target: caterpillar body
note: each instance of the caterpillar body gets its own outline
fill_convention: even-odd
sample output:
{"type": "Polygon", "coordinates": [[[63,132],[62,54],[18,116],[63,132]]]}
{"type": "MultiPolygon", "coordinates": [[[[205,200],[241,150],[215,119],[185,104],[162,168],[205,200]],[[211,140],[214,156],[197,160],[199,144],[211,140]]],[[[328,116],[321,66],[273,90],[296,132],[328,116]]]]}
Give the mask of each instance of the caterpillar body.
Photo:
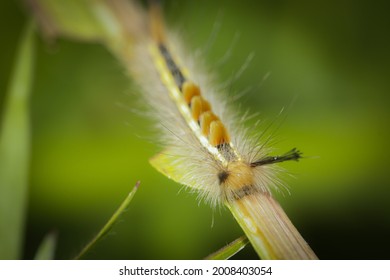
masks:
{"type": "Polygon", "coordinates": [[[214,89],[212,78],[196,67],[196,62],[186,55],[179,41],[165,30],[160,5],[153,0],[148,14],[134,2],[126,2],[119,0],[106,2],[126,36],[116,34],[121,44],[110,44],[111,48],[123,62],[129,73],[141,89],[143,100],[150,106],[149,114],[160,129],[164,145],[164,150],[151,159],[151,164],[163,174],[199,193],[200,197],[213,206],[226,205],[243,229],[260,257],[264,259],[316,259],[317,257],[293,225],[279,204],[272,196],[271,189],[278,186],[279,182],[274,164],[289,160],[297,160],[302,156],[296,148],[280,156],[269,156],[269,149],[248,133],[248,129],[242,127],[242,119],[232,112],[225,99],[214,89]]]}

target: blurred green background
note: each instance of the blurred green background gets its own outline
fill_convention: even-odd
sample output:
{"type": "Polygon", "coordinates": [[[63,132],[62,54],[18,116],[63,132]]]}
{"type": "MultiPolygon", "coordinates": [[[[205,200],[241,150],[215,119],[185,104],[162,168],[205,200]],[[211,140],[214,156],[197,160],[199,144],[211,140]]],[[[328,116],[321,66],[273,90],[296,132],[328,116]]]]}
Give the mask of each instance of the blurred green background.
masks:
{"type": "MultiPolygon", "coordinates": [[[[297,146],[308,158],[296,163],[283,164],[297,179],[286,178],[292,195],[276,195],[293,222],[321,259],[388,259],[390,248],[388,239],[390,235],[389,128],[390,70],[389,5],[384,1],[233,1],[203,1],[166,1],[165,12],[169,25],[179,31],[190,50],[194,52],[207,46],[215,24],[221,25],[203,58],[207,68],[218,76],[221,83],[231,79],[252,51],[255,56],[244,74],[232,84],[230,94],[250,90],[240,101],[242,110],[249,108],[270,122],[274,121],[282,107],[288,107],[288,112],[276,134],[278,151],[283,152],[297,146]],[[236,33],[240,36],[230,56],[222,66],[214,67],[233,43],[236,33]],[[263,78],[269,71],[271,76],[263,83],[263,78]]],[[[131,94],[131,84],[120,64],[100,45],[61,40],[48,44],[40,37],[38,41],[34,84],[31,102],[32,148],[28,213],[24,258],[31,259],[44,235],[55,229],[59,235],[56,259],[72,258],[102,226],[125,197],[137,180],[141,180],[141,185],[128,210],[113,230],[87,257],[93,259],[200,259],[243,234],[227,210],[213,210],[151,167],[147,160],[160,149],[149,139],[149,123],[128,111],[135,103],[131,94]]],[[[29,16],[20,1],[0,1],[0,112],[4,109],[4,96],[21,31],[29,16]]],[[[257,258],[250,245],[235,257],[244,259],[257,258]]]]}

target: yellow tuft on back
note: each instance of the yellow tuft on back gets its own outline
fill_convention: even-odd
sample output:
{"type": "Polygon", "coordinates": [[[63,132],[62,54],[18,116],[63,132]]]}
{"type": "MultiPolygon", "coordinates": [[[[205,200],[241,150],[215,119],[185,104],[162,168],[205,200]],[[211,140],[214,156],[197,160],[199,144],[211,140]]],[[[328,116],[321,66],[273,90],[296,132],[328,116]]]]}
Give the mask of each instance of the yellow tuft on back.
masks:
{"type": "Polygon", "coordinates": [[[187,81],[183,83],[182,90],[185,102],[188,104],[190,104],[191,100],[194,96],[198,96],[201,95],[200,88],[192,82],[187,81]]]}
{"type": "Polygon", "coordinates": [[[220,120],[216,120],[211,122],[210,127],[209,141],[211,145],[216,146],[218,146],[230,142],[230,138],[228,133],[225,127],[221,121],[220,120]]]}
{"type": "Polygon", "coordinates": [[[204,136],[208,136],[210,133],[210,125],[212,121],[219,120],[217,116],[212,112],[210,111],[206,111],[208,112],[204,112],[200,117],[200,124],[202,132],[202,133],[204,136]]]}

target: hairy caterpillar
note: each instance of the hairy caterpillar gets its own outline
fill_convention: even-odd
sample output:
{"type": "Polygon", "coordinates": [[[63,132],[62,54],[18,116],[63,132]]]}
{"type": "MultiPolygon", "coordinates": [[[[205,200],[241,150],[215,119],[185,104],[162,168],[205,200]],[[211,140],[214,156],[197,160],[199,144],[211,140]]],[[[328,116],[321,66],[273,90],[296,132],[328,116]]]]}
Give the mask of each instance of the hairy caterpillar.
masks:
{"type": "Polygon", "coordinates": [[[160,7],[156,1],[150,5],[150,12],[148,16],[139,9],[138,14],[137,33],[132,34],[135,39],[127,64],[132,75],[139,84],[144,95],[144,100],[150,105],[152,118],[154,117],[164,135],[165,149],[150,160],[153,166],[168,177],[199,192],[200,196],[213,206],[224,204],[228,206],[248,236],[261,258],[311,259],[316,257],[272,196],[270,188],[277,185],[278,180],[273,169],[270,165],[289,160],[299,160],[300,152],[294,149],[280,156],[269,156],[267,147],[251,137],[238,118],[227,106],[221,97],[214,89],[208,75],[201,72],[194,67],[195,62],[188,58],[180,48],[180,43],[165,32],[160,7]]]}
{"type": "MultiPolygon", "coordinates": [[[[279,181],[273,165],[288,160],[298,160],[302,155],[295,149],[279,156],[269,156],[270,149],[255,136],[248,132],[249,128],[243,127],[242,120],[228,105],[223,95],[214,88],[210,75],[197,68],[197,63],[186,54],[179,40],[165,30],[158,1],[151,1],[148,15],[135,1],[115,0],[87,1],[91,8],[92,21],[99,24],[103,32],[99,29],[87,35],[104,43],[121,61],[134,81],[138,84],[143,99],[149,106],[148,114],[153,118],[158,128],[165,147],[162,152],[151,159],[151,164],[164,175],[198,192],[201,197],[214,207],[218,205],[226,205],[232,213],[245,232],[259,256],[264,259],[316,259],[317,257],[293,225],[283,210],[272,195],[271,188],[278,187],[279,181]]],[[[69,29],[64,28],[63,33],[68,35],[69,29]]],[[[81,35],[74,31],[74,37],[81,35]]]]}

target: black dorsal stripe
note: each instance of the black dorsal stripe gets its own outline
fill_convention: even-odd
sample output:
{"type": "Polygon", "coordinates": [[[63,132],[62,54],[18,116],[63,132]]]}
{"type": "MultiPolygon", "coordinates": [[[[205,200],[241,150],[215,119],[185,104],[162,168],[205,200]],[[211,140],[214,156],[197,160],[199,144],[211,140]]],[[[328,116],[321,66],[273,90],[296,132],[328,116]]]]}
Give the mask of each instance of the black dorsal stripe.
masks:
{"type": "Polygon", "coordinates": [[[222,154],[225,159],[229,161],[236,160],[237,158],[236,154],[235,154],[233,149],[231,145],[228,143],[224,143],[216,146],[216,147],[221,154],[222,154]]]}
{"type": "Polygon", "coordinates": [[[173,59],[170,53],[167,48],[164,44],[160,43],[158,46],[161,54],[164,57],[167,67],[171,73],[179,89],[182,90],[182,88],[183,84],[186,80],[184,76],[179,68],[173,59]]]}

